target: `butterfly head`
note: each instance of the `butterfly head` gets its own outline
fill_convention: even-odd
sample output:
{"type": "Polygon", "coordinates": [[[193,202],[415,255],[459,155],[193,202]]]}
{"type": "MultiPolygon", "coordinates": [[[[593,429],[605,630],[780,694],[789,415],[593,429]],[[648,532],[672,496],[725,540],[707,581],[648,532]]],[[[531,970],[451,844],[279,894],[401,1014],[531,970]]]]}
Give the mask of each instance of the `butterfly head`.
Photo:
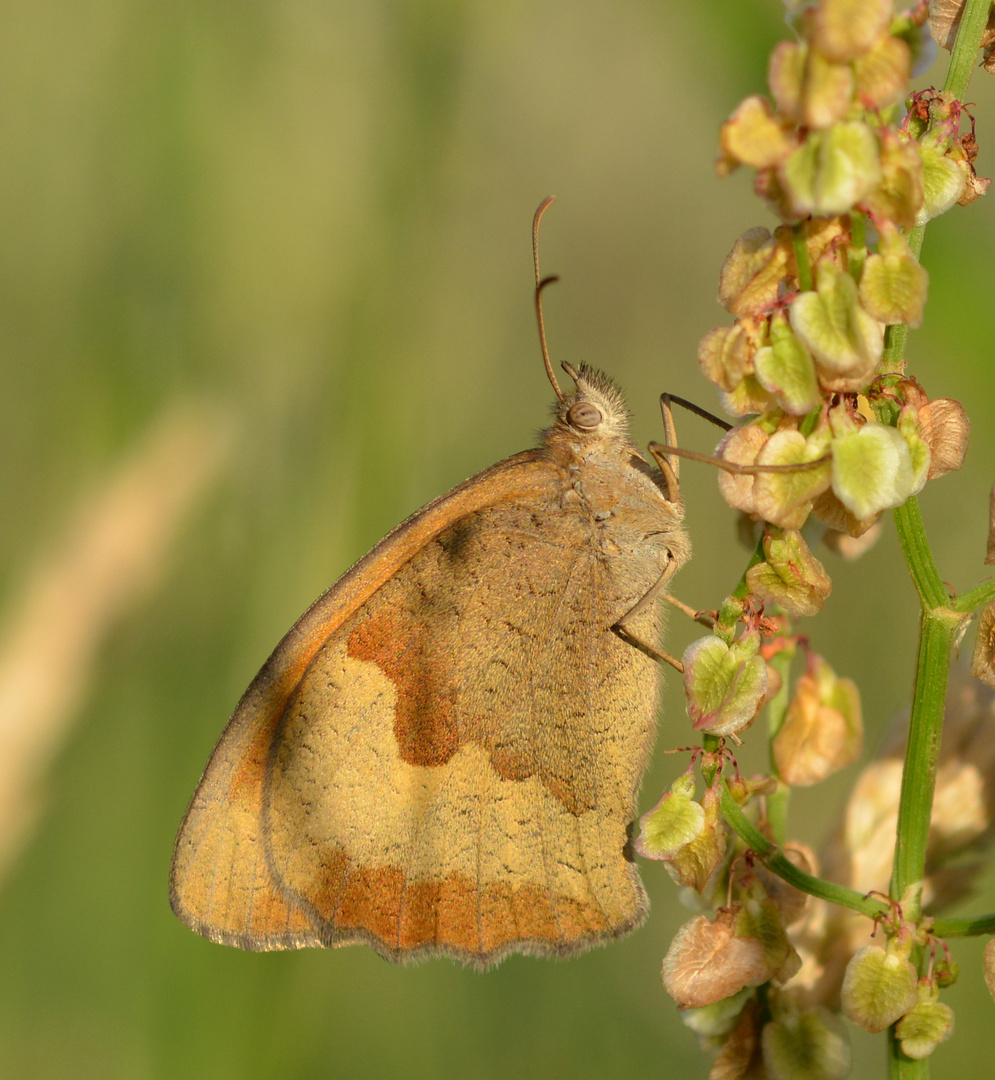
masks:
{"type": "Polygon", "coordinates": [[[578,370],[565,363],[563,368],[575,383],[575,392],[564,394],[554,407],[557,418],[556,432],[574,442],[593,446],[599,444],[607,446],[613,443],[628,443],[628,423],[630,415],[619,390],[607,376],[583,364],[578,370]]]}
{"type": "Polygon", "coordinates": [[[556,422],[542,435],[546,452],[569,469],[592,467],[611,485],[617,481],[611,479],[619,468],[634,468],[650,477],[668,502],[682,515],[677,473],[670,460],[657,458],[656,467],[648,463],[632,442],[628,432],[629,412],[620,391],[610,378],[601,372],[583,365],[577,370],[565,362],[562,367],[576,384],[573,393],[557,392],[558,400],[554,407],[556,422]]]}

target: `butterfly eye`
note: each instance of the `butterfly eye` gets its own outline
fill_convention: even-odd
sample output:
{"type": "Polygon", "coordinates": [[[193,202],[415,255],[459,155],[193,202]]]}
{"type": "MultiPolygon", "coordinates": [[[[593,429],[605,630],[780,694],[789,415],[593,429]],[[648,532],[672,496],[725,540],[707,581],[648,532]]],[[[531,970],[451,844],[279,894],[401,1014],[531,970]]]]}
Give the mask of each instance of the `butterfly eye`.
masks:
{"type": "Polygon", "coordinates": [[[594,404],[584,401],[579,401],[570,406],[566,418],[572,427],[582,430],[592,430],[603,422],[603,414],[594,404]]]}

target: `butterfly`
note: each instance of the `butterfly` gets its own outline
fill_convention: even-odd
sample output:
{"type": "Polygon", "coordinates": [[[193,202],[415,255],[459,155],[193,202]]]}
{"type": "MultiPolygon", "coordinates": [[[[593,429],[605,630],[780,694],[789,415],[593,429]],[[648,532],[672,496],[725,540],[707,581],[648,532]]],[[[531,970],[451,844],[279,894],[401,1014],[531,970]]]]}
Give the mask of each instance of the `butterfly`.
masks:
{"type": "Polygon", "coordinates": [[[674,461],[645,459],[627,435],[628,415],[621,394],[605,374],[563,364],[575,387],[564,393],[553,376],[544,345],[547,373],[557,395],[553,421],[535,448],[512,456],[464,482],[405,520],[321,596],[285,636],[243,696],[209,761],[175,842],[170,889],[172,907],[184,924],[213,941],[256,951],[365,943],[392,961],[440,954],[481,969],[514,952],[561,956],[619,937],[643,922],[648,902],[629,845],[637,791],[653,742],[661,679],[657,654],[662,590],[690,553],[674,461]]]}

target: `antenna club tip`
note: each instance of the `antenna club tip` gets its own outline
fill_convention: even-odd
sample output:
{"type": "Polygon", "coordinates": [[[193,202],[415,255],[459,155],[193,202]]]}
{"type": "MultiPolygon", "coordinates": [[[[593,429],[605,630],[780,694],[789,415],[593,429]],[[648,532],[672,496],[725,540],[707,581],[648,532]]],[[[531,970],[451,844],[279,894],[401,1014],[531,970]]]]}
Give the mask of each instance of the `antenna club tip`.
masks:
{"type": "Polygon", "coordinates": [[[555,200],[555,196],[547,196],[539,205],[535,213],[533,221],[533,229],[534,235],[538,230],[540,221],[543,215],[548,208],[555,200]]]}
{"type": "Polygon", "coordinates": [[[542,279],[540,274],[539,253],[538,245],[540,220],[544,212],[553,200],[553,196],[548,196],[540,205],[534,216],[532,241],[535,278],[535,302],[539,336],[545,370],[550,383],[559,401],[563,403],[564,395],[559,386],[552,368],[546,342],[542,310],[541,293],[545,286],[558,279],[554,276],[542,279]]]}

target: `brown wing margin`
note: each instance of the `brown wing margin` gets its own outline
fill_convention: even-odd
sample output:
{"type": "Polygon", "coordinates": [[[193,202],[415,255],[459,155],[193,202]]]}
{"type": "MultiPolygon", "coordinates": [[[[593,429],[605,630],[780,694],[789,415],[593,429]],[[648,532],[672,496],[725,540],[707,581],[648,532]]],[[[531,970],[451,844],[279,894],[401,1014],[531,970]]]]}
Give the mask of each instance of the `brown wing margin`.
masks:
{"type": "Polygon", "coordinates": [[[438,535],[454,523],[487,506],[554,493],[555,467],[538,447],[500,462],[441,496],[397,526],[314,603],[284,637],[245,692],[215,748],[185,816],[176,841],[170,877],[170,899],[174,912],[188,927],[212,940],[251,949],[278,949],[322,944],[305,914],[289,905],[273,884],[263,850],[261,817],[264,778],[271,740],[292,695],[312,660],[334,633],[378,588],[438,535]]]}

